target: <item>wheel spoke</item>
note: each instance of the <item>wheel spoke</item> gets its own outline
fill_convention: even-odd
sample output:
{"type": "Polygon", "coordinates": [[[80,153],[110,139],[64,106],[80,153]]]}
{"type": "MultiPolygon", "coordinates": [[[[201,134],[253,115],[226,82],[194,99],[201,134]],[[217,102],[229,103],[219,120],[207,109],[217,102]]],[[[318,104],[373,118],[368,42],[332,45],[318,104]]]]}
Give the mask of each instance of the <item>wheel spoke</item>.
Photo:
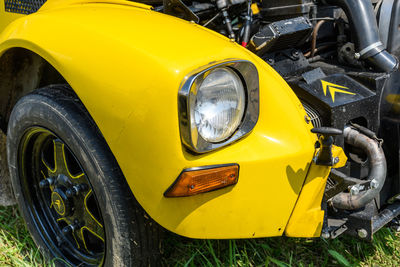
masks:
{"type": "Polygon", "coordinates": [[[47,179],[47,177],[43,171],[41,171],[41,173],[43,177],[43,179],[47,179]]]}
{"type": "Polygon", "coordinates": [[[95,228],[99,228],[97,227],[103,228],[103,226],[95,217],[90,210],[89,211],[87,200],[88,202],[88,198],[92,196],[92,190],[89,190],[84,199],[85,214],[86,220],[87,220],[89,225],[93,226],[95,228]]]}
{"type": "MultiPolygon", "coordinates": [[[[83,178],[85,182],[86,180],[86,178],[84,173],[83,172],[77,175],[73,175],[68,171],[68,173],[70,177],[70,178],[74,179],[78,179],[83,178]]],[[[68,169],[68,167],[66,168],[68,169]]]]}
{"type": "Polygon", "coordinates": [[[99,241],[104,243],[104,236],[103,231],[98,228],[94,229],[86,226],[83,226],[77,233],[78,237],[82,240],[83,245],[86,251],[90,252],[91,250],[90,244],[88,238],[89,240],[88,235],[91,235],[98,239],[99,241]]]}
{"type": "MultiPolygon", "coordinates": [[[[43,165],[44,165],[47,172],[47,176],[54,175],[56,171],[56,166],[55,168],[51,168],[49,163],[46,160],[42,152],[41,159],[43,165]]],[[[46,176],[44,173],[43,174],[46,176]]]]}
{"type": "Polygon", "coordinates": [[[55,139],[54,141],[53,139],[54,147],[54,154],[55,168],[55,172],[58,173],[64,173],[66,170],[66,161],[64,148],[64,144],[61,140],[57,139],[55,139]]]}
{"type": "Polygon", "coordinates": [[[77,179],[82,178],[86,180],[86,178],[84,172],[82,171],[76,174],[71,174],[70,169],[68,165],[67,159],[65,151],[65,145],[61,140],[57,139],[56,139],[52,142],[54,142],[54,156],[56,168],[57,169],[61,172],[62,172],[70,178],[73,179],[77,179]]]}

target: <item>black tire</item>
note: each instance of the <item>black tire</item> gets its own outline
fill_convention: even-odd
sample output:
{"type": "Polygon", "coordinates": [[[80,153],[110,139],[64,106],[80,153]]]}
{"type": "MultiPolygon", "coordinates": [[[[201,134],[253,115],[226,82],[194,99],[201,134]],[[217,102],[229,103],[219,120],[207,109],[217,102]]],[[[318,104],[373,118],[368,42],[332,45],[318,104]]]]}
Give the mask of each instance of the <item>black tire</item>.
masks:
{"type": "Polygon", "coordinates": [[[12,191],[9,173],[6,152],[6,137],[4,133],[0,130],[0,206],[11,206],[16,204],[15,198],[12,192],[12,191]]]}
{"type": "MultiPolygon", "coordinates": [[[[8,159],[12,184],[21,213],[34,240],[45,256],[58,265],[87,266],[93,265],[116,266],[159,266],[160,227],[147,216],[135,199],[116,161],[104,139],[89,114],[67,85],[52,85],[35,91],[19,100],[13,109],[8,126],[7,143],[8,159]],[[71,182],[60,174],[39,185],[44,189],[39,188],[38,183],[42,178],[29,177],[29,171],[33,177],[38,173],[33,166],[40,165],[43,160],[36,159],[36,150],[48,148],[34,148],[39,141],[30,136],[36,136],[38,140],[42,129],[45,136],[40,138],[45,140],[47,133],[54,143],[54,162],[57,170],[56,147],[56,140],[63,142],[63,157],[66,169],[70,168],[66,161],[67,153],[72,154],[74,158],[68,162],[74,162],[75,166],[79,166],[94,194],[95,206],[92,202],[89,210],[88,193],[81,208],[81,204],[75,202],[82,198],[77,194],[67,199],[61,193],[71,182]],[[71,214],[76,214],[78,209],[94,217],[94,210],[99,210],[97,223],[102,221],[101,230],[81,232],[82,240],[73,235],[76,245],[67,234],[67,228],[59,226],[58,222],[66,224],[72,220],[54,218],[56,225],[52,225],[52,217],[61,214],[54,206],[53,194],[63,196],[61,204],[65,211],[67,202],[75,208],[69,208],[71,214]],[[49,209],[45,202],[49,194],[51,196],[49,209]],[[93,254],[97,261],[87,259],[93,254]],[[98,234],[90,236],[90,232],[98,234]],[[82,241],[86,248],[83,250],[82,241]],[[73,250],[73,245],[78,251],[73,250]],[[46,192],[39,190],[51,190],[46,192]],[[101,243],[104,237],[105,243],[101,243]],[[100,234],[103,229],[104,235],[100,234]],[[66,148],[64,153],[64,143],[66,148]],[[57,194],[53,193],[57,189],[57,194]]],[[[77,228],[86,223],[75,220],[77,228]]],[[[73,233],[77,233],[75,228],[71,228],[73,233]]],[[[60,211],[60,200],[57,205],[60,211]]],[[[41,151],[43,158],[45,153],[41,151]]]]}

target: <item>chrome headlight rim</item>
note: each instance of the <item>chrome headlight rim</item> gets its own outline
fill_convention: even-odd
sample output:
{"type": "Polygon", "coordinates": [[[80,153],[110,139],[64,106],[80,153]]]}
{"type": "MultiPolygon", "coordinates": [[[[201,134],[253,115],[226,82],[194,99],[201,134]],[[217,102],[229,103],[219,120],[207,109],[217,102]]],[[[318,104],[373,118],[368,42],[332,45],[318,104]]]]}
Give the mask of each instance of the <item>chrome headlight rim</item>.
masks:
{"type": "Polygon", "coordinates": [[[199,153],[203,153],[217,149],[227,145],[249,134],[256,124],[259,116],[259,83],[258,72],[254,64],[249,61],[243,60],[230,60],[209,65],[195,71],[186,76],[179,91],[178,100],[178,106],[180,130],[182,143],[193,152],[199,153]],[[241,79],[244,87],[246,99],[245,100],[245,109],[242,120],[235,132],[227,139],[218,143],[212,143],[204,140],[198,132],[196,127],[191,127],[190,98],[191,94],[198,84],[202,82],[208,74],[218,68],[228,68],[234,71],[241,79]]]}

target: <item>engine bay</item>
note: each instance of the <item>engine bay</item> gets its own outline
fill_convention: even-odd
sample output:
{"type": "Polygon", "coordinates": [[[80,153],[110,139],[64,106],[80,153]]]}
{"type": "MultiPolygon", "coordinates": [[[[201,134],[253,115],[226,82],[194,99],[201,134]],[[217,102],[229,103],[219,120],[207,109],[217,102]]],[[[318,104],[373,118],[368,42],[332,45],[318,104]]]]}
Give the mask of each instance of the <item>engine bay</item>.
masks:
{"type": "MultiPolygon", "coordinates": [[[[350,1],[333,0],[327,1],[298,0],[264,1],[234,0],[199,1],[166,0],[162,3],[143,0],[149,4],[155,5],[155,10],[197,23],[221,34],[249,49],[272,64],[279,62],[282,57],[296,58],[304,56],[308,63],[323,61],[342,66],[359,70],[371,70],[371,66],[380,71],[387,71],[395,67],[393,62],[387,66],[376,62],[377,60],[365,60],[377,51],[381,51],[386,48],[390,51],[396,51],[400,45],[389,37],[388,29],[390,16],[383,0],[355,1],[362,3],[361,8],[366,3],[371,5],[370,12],[364,12],[358,15],[359,12],[352,12],[353,8],[358,8],[350,1]],[[363,17],[369,17],[373,14],[381,24],[379,28],[372,22],[365,25],[366,21],[363,17]],[[369,29],[360,30],[360,24],[369,29]],[[368,40],[373,43],[367,45],[368,40]],[[352,28],[357,27],[357,32],[352,28]],[[379,30],[380,36],[376,36],[379,30]]],[[[291,74],[291,70],[275,64],[274,68],[280,73],[286,75],[291,74]]],[[[308,64],[304,62],[293,69],[304,69],[308,64]]]]}

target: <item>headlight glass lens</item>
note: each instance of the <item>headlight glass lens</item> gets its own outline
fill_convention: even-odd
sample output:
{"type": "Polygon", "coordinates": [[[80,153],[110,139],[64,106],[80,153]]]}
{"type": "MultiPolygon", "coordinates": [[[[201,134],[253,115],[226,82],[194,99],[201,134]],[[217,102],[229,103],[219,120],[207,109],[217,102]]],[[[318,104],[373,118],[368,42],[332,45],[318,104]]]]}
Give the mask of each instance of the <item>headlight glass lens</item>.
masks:
{"type": "Polygon", "coordinates": [[[240,124],[245,110],[245,90],[242,82],[239,76],[232,70],[226,67],[221,67],[213,70],[207,75],[198,87],[191,102],[191,107],[192,127],[196,127],[199,134],[202,138],[208,142],[215,143],[221,142],[229,138],[236,130],[240,124]]]}

